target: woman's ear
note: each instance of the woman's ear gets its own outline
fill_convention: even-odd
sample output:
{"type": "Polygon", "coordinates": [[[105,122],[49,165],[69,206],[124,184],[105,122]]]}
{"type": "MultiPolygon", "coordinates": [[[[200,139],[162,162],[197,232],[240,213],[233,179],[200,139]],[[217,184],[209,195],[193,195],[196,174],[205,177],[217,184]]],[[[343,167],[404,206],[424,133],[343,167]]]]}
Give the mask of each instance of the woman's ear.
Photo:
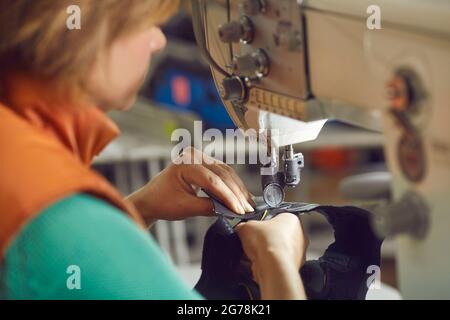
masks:
{"type": "Polygon", "coordinates": [[[150,40],[150,49],[153,53],[161,50],[166,46],[167,42],[167,40],[161,29],[158,27],[154,27],[151,29],[150,40]]]}

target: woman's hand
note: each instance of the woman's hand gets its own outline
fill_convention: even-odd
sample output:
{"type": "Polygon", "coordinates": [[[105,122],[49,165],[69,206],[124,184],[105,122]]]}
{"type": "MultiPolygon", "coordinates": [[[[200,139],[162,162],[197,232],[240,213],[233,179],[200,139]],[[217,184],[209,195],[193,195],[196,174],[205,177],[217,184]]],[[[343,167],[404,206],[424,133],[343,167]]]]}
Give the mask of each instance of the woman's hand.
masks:
{"type": "Polygon", "coordinates": [[[261,291],[262,299],[307,299],[300,276],[299,271],[305,260],[305,255],[308,244],[308,240],[304,233],[300,220],[297,216],[289,213],[285,213],[279,215],[271,220],[262,222],[252,221],[238,225],[236,230],[241,240],[244,251],[251,262],[254,279],[259,284],[261,291]]]}
{"type": "Polygon", "coordinates": [[[209,216],[213,214],[213,205],[211,199],[198,197],[197,193],[200,187],[209,192],[228,207],[237,213],[242,214],[253,211],[253,204],[252,196],[232,168],[222,162],[212,158],[199,151],[192,148],[186,148],[177,160],[155,177],[144,187],[130,196],[128,200],[134,203],[146,221],[150,224],[158,219],[171,220],[179,220],[195,216],[209,216]]]}

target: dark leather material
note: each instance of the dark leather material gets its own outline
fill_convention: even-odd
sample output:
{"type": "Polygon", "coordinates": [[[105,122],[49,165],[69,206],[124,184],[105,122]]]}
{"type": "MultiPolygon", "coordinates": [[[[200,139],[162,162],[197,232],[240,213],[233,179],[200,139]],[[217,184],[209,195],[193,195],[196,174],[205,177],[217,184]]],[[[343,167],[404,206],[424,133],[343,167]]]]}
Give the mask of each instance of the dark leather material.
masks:
{"type": "Polygon", "coordinates": [[[239,239],[232,226],[241,221],[256,220],[268,220],[281,213],[288,212],[298,215],[316,212],[324,215],[333,228],[335,240],[318,260],[307,261],[300,271],[305,288],[309,299],[351,299],[360,300],[364,299],[368,290],[367,281],[371,273],[367,272],[369,266],[380,266],[380,252],[382,240],[378,239],[372,230],[370,222],[371,214],[364,209],[348,206],[341,207],[302,203],[283,203],[279,208],[270,208],[259,200],[254,214],[242,216],[235,214],[218,201],[213,199],[218,220],[209,228],[205,237],[202,262],[202,275],[195,289],[208,299],[260,299],[259,287],[252,279],[250,265],[245,256],[239,239]]]}

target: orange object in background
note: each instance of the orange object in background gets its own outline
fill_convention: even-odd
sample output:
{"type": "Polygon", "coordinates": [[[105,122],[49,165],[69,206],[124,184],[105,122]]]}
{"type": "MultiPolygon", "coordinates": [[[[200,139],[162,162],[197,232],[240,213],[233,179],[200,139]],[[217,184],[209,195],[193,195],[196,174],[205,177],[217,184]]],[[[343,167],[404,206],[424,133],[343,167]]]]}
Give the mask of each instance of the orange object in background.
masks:
{"type": "Polygon", "coordinates": [[[314,168],[319,170],[334,171],[343,171],[355,164],[357,157],[357,153],[353,150],[338,148],[328,148],[324,149],[316,150],[310,152],[309,157],[309,162],[314,168]]]}

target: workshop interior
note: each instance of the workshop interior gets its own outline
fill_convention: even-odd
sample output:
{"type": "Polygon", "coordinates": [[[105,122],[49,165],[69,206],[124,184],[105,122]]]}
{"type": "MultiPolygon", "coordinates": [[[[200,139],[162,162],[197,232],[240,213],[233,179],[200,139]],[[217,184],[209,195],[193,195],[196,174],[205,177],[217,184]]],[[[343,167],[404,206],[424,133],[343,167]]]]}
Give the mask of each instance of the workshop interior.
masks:
{"type": "MultiPolygon", "coordinates": [[[[245,219],[265,220],[285,211],[300,215],[309,240],[306,262],[301,273],[309,299],[354,299],[369,300],[450,299],[450,216],[448,206],[450,202],[450,88],[450,0],[191,0],[182,2],[178,13],[161,27],[168,40],[166,48],[152,59],[149,75],[133,108],[126,112],[111,112],[110,116],[123,133],[95,159],[93,167],[124,194],[129,194],[143,186],[171,163],[173,148],[179,142],[172,139],[173,132],[181,127],[196,136],[195,122],[201,121],[203,130],[216,129],[224,133],[228,130],[270,132],[259,136],[257,142],[267,148],[269,162],[265,164],[230,164],[238,173],[251,193],[259,197],[256,215],[245,219]]],[[[190,287],[195,288],[208,299],[258,299],[258,287],[248,274],[228,274],[226,268],[241,248],[232,234],[222,234],[243,218],[235,215],[218,200],[213,199],[216,215],[179,221],[157,221],[149,231],[190,287]]],[[[247,156],[255,151],[245,145],[234,152],[247,156]]]]}
{"type": "MultiPolygon", "coordinates": [[[[167,138],[172,128],[183,127],[192,129],[192,120],[201,119],[207,128],[273,129],[277,129],[280,154],[273,154],[275,162],[300,154],[304,160],[300,181],[283,187],[286,200],[323,204],[360,206],[377,214],[370,225],[384,240],[381,250],[381,286],[369,289],[366,299],[450,299],[450,257],[447,253],[450,223],[447,206],[450,187],[450,145],[447,121],[450,115],[448,106],[449,94],[447,77],[450,72],[450,3],[446,1],[377,1],[382,13],[382,30],[372,30],[367,27],[368,10],[373,1],[349,0],[344,1],[316,0],[210,0],[191,2],[165,28],[170,44],[152,68],[153,80],[144,87],[140,101],[130,114],[114,115],[126,134],[98,159],[96,167],[110,178],[124,193],[138,187],[164,167],[170,152],[167,138]]],[[[189,282],[194,285],[199,277],[204,234],[213,220],[198,218],[185,222],[158,222],[152,232],[189,282]]],[[[304,219],[310,242],[308,257],[316,260],[333,240],[333,233],[323,216],[312,215],[304,219]]],[[[234,166],[254,195],[265,193],[258,166],[234,166]]]]}

